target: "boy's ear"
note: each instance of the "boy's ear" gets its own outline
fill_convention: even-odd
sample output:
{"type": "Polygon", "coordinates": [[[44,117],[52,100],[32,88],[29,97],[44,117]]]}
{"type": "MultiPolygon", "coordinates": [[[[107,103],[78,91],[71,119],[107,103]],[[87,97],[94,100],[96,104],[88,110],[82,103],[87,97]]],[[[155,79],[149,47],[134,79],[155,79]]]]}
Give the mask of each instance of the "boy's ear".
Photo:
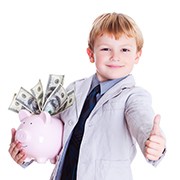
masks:
{"type": "Polygon", "coordinates": [[[94,59],[93,52],[90,48],[87,48],[87,53],[89,57],[91,63],[94,63],[94,59]]]}
{"type": "Polygon", "coordinates": [[[140,58],[142,53],[142,49],[136,53],[135,63],[136,65],[139,61],[139,57],[140,58]]]}

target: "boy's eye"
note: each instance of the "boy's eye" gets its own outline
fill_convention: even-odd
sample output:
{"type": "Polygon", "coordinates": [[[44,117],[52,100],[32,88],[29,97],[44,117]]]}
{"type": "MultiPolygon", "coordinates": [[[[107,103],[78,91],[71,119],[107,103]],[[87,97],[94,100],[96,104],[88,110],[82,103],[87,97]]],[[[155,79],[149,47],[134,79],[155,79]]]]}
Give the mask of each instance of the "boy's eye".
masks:
{"type": "Polygon", "coordinates": [[[110,51],[110,49],[108,48],[102,48],[101,51],[110,51]]]}
{"type": "Polygon", "coordinates": [[[129,52],[130,50],[126,48],[124,48],[120,51],[125,52],[129,52]]]}

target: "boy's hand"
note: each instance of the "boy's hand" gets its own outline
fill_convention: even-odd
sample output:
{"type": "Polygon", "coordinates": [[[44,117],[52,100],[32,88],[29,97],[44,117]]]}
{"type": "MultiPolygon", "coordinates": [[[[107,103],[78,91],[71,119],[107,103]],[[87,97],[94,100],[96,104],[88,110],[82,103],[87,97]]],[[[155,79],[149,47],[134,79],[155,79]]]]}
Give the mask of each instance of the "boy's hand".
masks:
{"type": "Polygon", "coordinates": [[[23,164],[24,160],[26,159],[26,155],[22,149],[21,150],[21,146],[20,142],[15,141],[15,135],[16,131],[13,127],[13,129],[11,129],[12,138],[11,139],[11,143],[8,151],[9,151],[10,154],[14,161],[19,164],[23,164]]]}
{"type": "Polygon", "coordinates": [[[159,124],[160,126],[160,117],[161,119],[160,115],[156,115],[154,119],[154,122],[152,130],[150,136],[146,142],[145,145],[146,145],[145,150],[145,157],[150,160],[154,160],[153,161],[157,160],[161,157],[163,152],[165,148],[165,137],[162,135],[161,130],[159,124]]]}

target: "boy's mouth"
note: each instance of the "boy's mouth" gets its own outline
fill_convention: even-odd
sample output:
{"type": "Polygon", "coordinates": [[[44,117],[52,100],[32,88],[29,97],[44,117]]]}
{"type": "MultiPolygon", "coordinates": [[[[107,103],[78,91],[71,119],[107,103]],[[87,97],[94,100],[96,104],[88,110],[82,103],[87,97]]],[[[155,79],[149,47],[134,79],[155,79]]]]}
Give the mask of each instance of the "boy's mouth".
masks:
{"type": "Polygon", "coordinates": [[[107,65],[108,67],[113,68],[121,68],[125,66],[121,65],[107,65]]]}

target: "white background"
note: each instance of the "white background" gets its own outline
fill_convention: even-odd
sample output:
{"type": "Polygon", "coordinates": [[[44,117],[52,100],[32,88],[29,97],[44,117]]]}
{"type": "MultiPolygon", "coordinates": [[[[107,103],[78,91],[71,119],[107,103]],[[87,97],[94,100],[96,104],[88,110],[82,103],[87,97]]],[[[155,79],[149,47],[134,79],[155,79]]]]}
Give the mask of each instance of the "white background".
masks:
{"type": "Polygon", "coordinates": [[[154,110],[162,115],[161,126],[166,135],[167,141],[167,152],[166,156],[156,169],[146,162],[139,149],[136,157],[132,164],[132,169],[135,180],[180,179],[179,167],[180,155],[180,145],[179,147],[180,131],[179,107],[180,93],[179,81],[180,73],[179,67],[180,55],[180,33],[179,19],[180,15],[178,0],[153,0],[149,1],[139,0],[68,0],[64,1],[30,0],[0,0],[0,90],[0,112],[1,116],[0,121],[0,179],[37,180],[48,180],[54,165],[48,162],[45,164],[39,164],[35,163],[28,168],[24,169],[17,165],[11,158],[8,152],[9,145],[11,137],[11,127],[17,128],[19,124],[18,115],[8,109],[14,93],[18,91],[21,86],[29,90],[41,79],[45,88],[50,73],[65,75],[65,87],[71,82],[77,79],[91,75],[94,71],[94,64],[90,64],[86,52],[88,34],[92,23],[95,18],[102,13],[107,12],[119,12],[127,14],[133,18],[140,27],[144,35],[145,42],[142,56],[138,65],[136,65],[133,73],[136,79],[137,85],[143,86],[152,94],[154,110]]]}

